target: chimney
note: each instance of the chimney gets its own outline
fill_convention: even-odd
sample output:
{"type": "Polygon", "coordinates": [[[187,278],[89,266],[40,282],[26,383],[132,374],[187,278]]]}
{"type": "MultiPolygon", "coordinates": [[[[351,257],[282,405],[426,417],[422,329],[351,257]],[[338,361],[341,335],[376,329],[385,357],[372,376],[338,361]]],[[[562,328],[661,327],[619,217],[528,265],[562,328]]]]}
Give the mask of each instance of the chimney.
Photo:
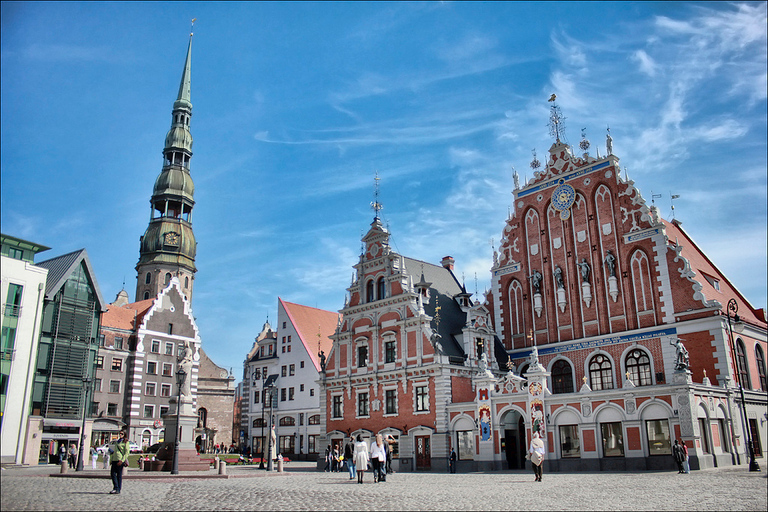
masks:
{"type": "Polygon", "coordinates": [[[450,256],[445,256],[442,260],[441,262],[443,267],[451,271],[453,271],[455,262],[454,258],[450,256]]]}

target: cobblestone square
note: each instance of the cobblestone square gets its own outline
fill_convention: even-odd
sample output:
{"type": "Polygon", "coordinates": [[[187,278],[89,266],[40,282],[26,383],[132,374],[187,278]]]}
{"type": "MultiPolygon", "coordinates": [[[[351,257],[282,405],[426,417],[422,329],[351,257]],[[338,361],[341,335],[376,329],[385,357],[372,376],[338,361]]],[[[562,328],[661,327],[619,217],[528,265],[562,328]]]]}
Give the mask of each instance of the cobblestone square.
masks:
{"type": "Polygon", "coordinates": [[[545,474],[542,483],[534,483],[532,473],[518,471],[460,474],[423,473],[399,473],[389,476],[386,482],[374,484],[370,474],[366,474],[364,486],[349,480],[348,473],[318,473],[311,464],[293,462],[283,474],[269,474],[252,467],[228,467],[229,478],[202,478],[194,474],[183,474],[178,477],[154,475],[148,478],[137,470],[131,470],[120,495],[110,495],[111,483],[105,470],[85,470],[93,478],[49,477],[59,469],[51,466],[31,468],[11,468],[3,471],[0,480],[2,491],[2,511],[27,510],[340,510],[765,510],[768,506],[766,473],[750,473],[744,468],[698,471],[685,476],[670,472],[623,473],[567,473],[545,474]]]}

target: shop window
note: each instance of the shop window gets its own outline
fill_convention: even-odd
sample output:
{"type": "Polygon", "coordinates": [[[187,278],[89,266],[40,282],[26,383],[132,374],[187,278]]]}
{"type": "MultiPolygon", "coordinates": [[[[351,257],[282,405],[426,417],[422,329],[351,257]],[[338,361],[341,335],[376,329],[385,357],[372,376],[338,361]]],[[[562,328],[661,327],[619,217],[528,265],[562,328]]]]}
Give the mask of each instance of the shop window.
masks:
{"type": "Polygon", "coordinates": [[[289,435],[287,436],[280,436],[279,440],[280,448],[280,454],[293,454],[295,449],[295,435],[289,435]]]}
{"type": "Polygon", "coordinates": [[[561,450],[561,454],[562,458],[580,458],[580,448],[579,427],[576,425],[564,425],[559,427],[561,450]]]}
{"type": "Polygon", "coordinates": [[[459,460],[473,460],[474,456],[474,431],[470,430],[465,431],[457,431],[457,456],[459,460]]]}
{"type": "Polygon", "coordinates": [[[603,457],[623,457],[624,455],[623,430],[621,422],[614,422],[610,423],[601,423],[601,431],[603,451],[603,457]]]}
{"type": "Polygon", "coordinates": [[[657,420],[646,420],[646,430],[649,454],[652,455],[668,455],[672,454],[672,447],[668,420],[663,419],[657,420]]]}

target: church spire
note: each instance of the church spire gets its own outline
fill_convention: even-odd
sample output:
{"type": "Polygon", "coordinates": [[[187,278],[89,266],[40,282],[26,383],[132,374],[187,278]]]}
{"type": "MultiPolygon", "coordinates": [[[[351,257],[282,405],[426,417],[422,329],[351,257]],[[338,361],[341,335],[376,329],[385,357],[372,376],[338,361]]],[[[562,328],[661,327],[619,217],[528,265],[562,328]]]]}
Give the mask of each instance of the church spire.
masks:
{"type": "Polygon", "coordinates": [[[194,204],[194,185],[190,171],[193,139],[189,130],[192,113],[191,94],[191,53],[192,35],[191,33],[177,98],[173,105],[171,126],[166,136],[163,152],[163,167],[156,180],[150,201],[151,211],[149,225],[140,240],[140,259],[136,266],[137,274],[136,301],[154,298],[175,276],[179,280],[183,294],[191,301],[195,267],[196,243],[192,227],[192,211],[194,204]]]}

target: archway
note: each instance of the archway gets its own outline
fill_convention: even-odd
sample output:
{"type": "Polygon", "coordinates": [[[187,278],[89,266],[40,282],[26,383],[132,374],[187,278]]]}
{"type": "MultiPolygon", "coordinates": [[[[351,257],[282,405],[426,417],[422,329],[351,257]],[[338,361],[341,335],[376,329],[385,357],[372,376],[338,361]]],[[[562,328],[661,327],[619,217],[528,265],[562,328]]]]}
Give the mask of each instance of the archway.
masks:
{"type": "Polygon", "coordinates": [[[522,414],[515,410],[509,410],[502,415],[500,422],[500,431],[503,432],[502,439],[502,451],[505,455],[507,463],[507,469],[525,469],[525,457],[526,451],[525,447],[526,437],[525,423],[522,414]]]}

